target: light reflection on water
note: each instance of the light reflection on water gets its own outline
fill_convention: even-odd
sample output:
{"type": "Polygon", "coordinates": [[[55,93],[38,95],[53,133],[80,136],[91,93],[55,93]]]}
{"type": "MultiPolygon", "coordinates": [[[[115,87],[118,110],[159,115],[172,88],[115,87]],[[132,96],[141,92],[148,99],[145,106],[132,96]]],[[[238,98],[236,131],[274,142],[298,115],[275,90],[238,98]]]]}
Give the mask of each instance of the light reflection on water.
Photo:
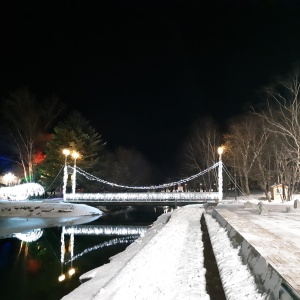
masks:
{"type": "Polygon", "coordinates": [[[61,226],[68,226],[72,225],[88,223],[98,219],[101,216],[97,215],[98,216],[62,217],[41,218],[37,218],[31,217],[32,218],[12,217],[13,218],[7,217],[0,217],[0,237],[8,237],[16,233],[27,231],[40,228],[45,228],[61,226]]]}
{"type": "MultiPolygon", "coordinates": [[[[4,234],[0,240],[0,266],[1,300],[16,299],[28,299],[33,300],[37,299],[52,300],[60,299],[80,285],[79,276],[88,271],[109,262],[109,258],[124,250],[133,241],[139,236],[135,232],[141,233],[146,227],[154,222],[160,213],[130,211],[121,213],[117,212],[96,217],[72,220],[70,218],[66,219],[51,220],[50,228],[42,228],[43,234],[34,242],[24,242],[16,238],[9,227],[9,234],[4,234]],[[60,283],[57,278],[63,273],[67,279],[60,283]],[[67,271],[72,267],[76,273],[71,275],[67,271]],[[76,229],[76,233],[72,235],[72,229],[76,229]],[[133,235],[130,230],[135,230],[133,235]],[[85,230],[89,234],[84,234],[85,230]],[[99,232],[97,234],[90,231],[99,232]]],[[[29,235],[29,230],[33,229],[32,225],[45,224],[45,220],[18,220],[14,225],[16,229],[22,223],[27,225],[25,235],[29,235]]],[[[13,224],[15,220],[5,220],[1,219],[0,224],[13,224]]]]}

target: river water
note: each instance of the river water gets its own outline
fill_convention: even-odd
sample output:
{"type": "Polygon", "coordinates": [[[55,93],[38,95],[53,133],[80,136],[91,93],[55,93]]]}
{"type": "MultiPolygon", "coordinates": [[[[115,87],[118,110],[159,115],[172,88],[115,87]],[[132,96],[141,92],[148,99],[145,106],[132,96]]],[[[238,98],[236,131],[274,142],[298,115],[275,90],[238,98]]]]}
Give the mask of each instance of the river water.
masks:
{"type": "Polygon", "coordinates": [[[0,240],[0,262],[1,300],[53,300],[60,299],[80,285],[79,276],[86,272],[109,262],[109,258],[123,251],[139,235],[133,234],[125,234],[124,230],[114,231],[116,224],[120,229],[133,226],[142,227],[151,225],[163,211],[162,208],[145,207],[143,208],[133,208],[116,212],[105,213],[96,220],[85,224],[65,227],[63,233],[68,229],[76,227],[81,233],[75,233],[72,240],[71,234],[62,234],[63,227],[58,225],[54,227],[44,229],[35,233],[42,236],[38,240],[31,242],[26,242],[22,241],[16,237],[2,237],[0,240]],[[75,274],[71,276],[68,275],[68,271],[71,267],[75,269],[75,274]],[[58,279],[61,274],[67,277],[60,283],[58,279]],[[86,231],[87,226],[89,229],[89,234],[81,234],[86,231]],[[108,234],[103,234],[103,230],[107,227],[108,234]]]}

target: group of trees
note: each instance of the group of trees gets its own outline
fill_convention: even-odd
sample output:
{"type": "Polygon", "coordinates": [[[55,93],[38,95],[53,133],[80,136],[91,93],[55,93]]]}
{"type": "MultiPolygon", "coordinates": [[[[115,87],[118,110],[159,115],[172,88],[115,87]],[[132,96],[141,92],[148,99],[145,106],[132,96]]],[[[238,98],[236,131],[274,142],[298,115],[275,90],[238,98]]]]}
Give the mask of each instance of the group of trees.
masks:
{"type": "MultiPolygon", "coordinates": [[[[188,139],[185,148],[185,165],[189,171],[205,169],[217,161],[217,147],[223,144],[225,149],[223,157],[223,162],[230,171],[237,176],[238,181],[245,193],[249,194],[251,187],[258,187],[264,191],[270,201],[270,187],[274,184],[282,184],[288,187],[288,194],[282,196],[289,200],[292,194],[297,191],[300,180],[300,105],[299,92],[300,84],[298,71],[294,71],[287,79],[277,81],[272,87],[265,90],[266,98],[263,104],[244,115],[241,115],[230,120],[226,134],[221,134],[217,127],[211,119],[203,120],[195,126],[194,130],[188,139]]],[[[212,181],[208,177],[200,178],[201,183],[211,188],[212,182],[216,182],[216,178],[212,181]]]]}
{"type": "MultiPolygon", "coordinates": [[[[232,174],[235,174],[238,181],[244,191],[249,194],[252,187],[258,187],[264,191],[268,199],[271,184],[280,183],[288,187],[288,194],[284,196],[289,199],[298,187],[300,180],[300,122],[299,75],[297,70],[288,77],[275,83],[271,88],[266,89],[265,100],[261,106],[253,108],[249,113],[230,119],[226,133],[222,133],[211,117],[204,118],[195,123],[190,134],[187,138],[183,152],[184,175],[189,176],[206,169],[218,161],[217,148],[223,144],[225,148],[223,162],[232,174]]],[[[48,189],[58,189],[62,184],[63,169],[65,157],[61,150],[65,148],[81,153],[76,165],[100,178],[125,185],[147,185],[153,182],[154,170],[142,154],[134,150],[120,147],[114,152],[109,152],[100,135],[80,113],[76,111],[66,113],[66,106],[55,97],[48,98],[40,102],[27,88],[16,91],[3,101],[1,109],[3,123],[2,141],[5,136],[11,159],[23,174],[24,181],[39,181],[48,189]]],[[[217,169],[188,184],[190,188],[208,190],[216,189],[217,169]]],[[[78,185],[88,191],[99,191],[99,185],[78,177],[78,185]]],[[[110,186],[101,186],[102,189],[111,190],[110,186]]]]}
{"type": "MultiPolygon", "coordinates": [[[[65,157],[62,150],[67,149],[78,152],[77,166],[94,175],[108,181],[117,182],[124,185],[141,185],[151,182],[153,174],[149,163],[142,154],[134,150],[120,147],[114,152],[108,151],[102,137],[78,111],[68,112],[66,106],[55,97],[40,100],[26,88],[22,88],[9,95],[1,104],[2,126],[2,142],[5,146],[15,173],[25,182],[39,182],[50,192],[61,189],[63,180],[63,169],[65,161],[65,157]]],[[[110,186],[101,185],[97,182],[88,180],[83,176],[77,176],[77,186],[91,192],[95,191],[112,190],[110,186]]],[[[67,163],[73,166],[71,154],[67,163]]]]}
{"type": "Polygon", "coordinates": [[[36,172],[36,167],[43,159],[43,151],[47,142],[50,137],[49,133],[58,117],[61,115],[65,107],[63,103],[60,103],[57,97],[52,97],[40,100],[26,88],[15,90],[9,97],[1,101],[1,110],[2,132],[1,139],[4,146],[7,150],[13,166],[17,173],[23,172],[23,181],[29,182],[34,180],[36,172]]]}

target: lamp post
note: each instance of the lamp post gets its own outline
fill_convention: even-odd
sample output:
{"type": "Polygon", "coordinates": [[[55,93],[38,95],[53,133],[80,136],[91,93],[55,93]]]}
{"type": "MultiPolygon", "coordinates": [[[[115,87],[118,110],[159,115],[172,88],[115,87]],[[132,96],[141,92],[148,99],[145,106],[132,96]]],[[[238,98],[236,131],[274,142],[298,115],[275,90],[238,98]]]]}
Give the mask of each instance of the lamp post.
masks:
{"type": "Polygon", "coordinates": [[[79,153],[78,153],[74,151],[72,154],[72,156],[74,159],[74,165],[73,174],[72,189],[72,190],[73,195],[76,191],[76,161],[79,156],[79,153]]]}
{"type": "Polygon", "coordinates": [[[66,194],[67,178],[68,177],[67,170],[67,158],[70,153],[71,152],[67,149],[65,149],[62,151],[65,156],[64,174],[63,183],[63,198],[65,202],[66,199],[66,194]]]}
{"type": "Polygon", "coordinates": [[[224,148],[223,146],[219,147],[218,148],[219,160],[218,177],[218,188],[219,198],[219,202],[222,201],[223,195],[223,188],[222,183],[223,185],[222,170],[222,155],[224,148]]]}

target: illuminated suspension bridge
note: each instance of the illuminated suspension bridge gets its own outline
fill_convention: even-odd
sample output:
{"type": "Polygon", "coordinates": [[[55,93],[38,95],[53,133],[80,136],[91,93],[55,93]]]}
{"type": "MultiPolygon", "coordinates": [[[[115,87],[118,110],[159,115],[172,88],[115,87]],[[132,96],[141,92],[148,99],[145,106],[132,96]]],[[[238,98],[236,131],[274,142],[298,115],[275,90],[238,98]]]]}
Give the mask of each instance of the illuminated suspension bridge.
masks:
{"type": "MultiPolygon", "coordinates": [[[[113,183],[103,180],[91,174],[90,174],[79,168],[73,168],[69,166],[64,167],[73,169],[73,178],[76,178],[76,172],[83,176],[89,180],[114,187],[125,188],[131,190],[143,190],[146,192],[114,193],[75,193],[74,189],[72,193],[66,193],[64,188],[64,201],[74,203],[81,203],[97,205],[132,205],[141,204],[139,205],[150,203],[156,205],[164,205],[171,204],[180,205],[200,203],[216,203],[222,200],[223,193],[222,192],[222,162],[220,158],[220,161],[207,169],[187,178],[182,179],[175,182],[149,186],[130,186],[113,183]],[[218,192],[156,192],[157,190],[170,188],[178,185],[182,185],[217,168],[218,167],[218,192]]],[[[64,186],[65,188],[67,179],[65,175],[64,182],[64,186]]],[[[65,170],[65,174],[67,174],[68,170],[65,170]]]]}
{"type": "MultiPolygon", "coordinates": [[[[118,184],[106,181],[86,172],[82,169],[65,165],[64,171],[63,188],[63,198],[64,202],[79,203],[83,203],[93,205],[138,205],[136,204],[144,205],[149,203],[160,206],[169,205],[179,205],[205,203],[219,203],[223,198],[223,179],[222,175],[223,169],[227,174],[229,178],[243,195],[243,192],[237,184],[235,179],[231,178],[230,172],[223,166],[220,156],[219,162],[208,168],[194,175],[174,182],[157,185],[145,186],[130,186],[118,184]],[[175,186],[182,186],[194,179],[204,175],[210,171],[214,171],[213,177],[219,180],[217,182],[218,191],[215,192],[167,192],[175,186]],[[100,184],[130,190],[139,190],[138,192],[114,193],[76,193],[76,172],[87,179],[100,184]],[[67,168],[73,169],[72,184],[72,193],[66,193],[67,178],[69,173],[67,168]],[[218,172],[215,170],[218,166],[218,172]]],[[[0,188],[0,199],[19,200],[23,200],[27,199],[31,196],[41,195],[45,192],[43,187],[36,183],[28,183],[10,187],[4,187],[0,188]]]]}

